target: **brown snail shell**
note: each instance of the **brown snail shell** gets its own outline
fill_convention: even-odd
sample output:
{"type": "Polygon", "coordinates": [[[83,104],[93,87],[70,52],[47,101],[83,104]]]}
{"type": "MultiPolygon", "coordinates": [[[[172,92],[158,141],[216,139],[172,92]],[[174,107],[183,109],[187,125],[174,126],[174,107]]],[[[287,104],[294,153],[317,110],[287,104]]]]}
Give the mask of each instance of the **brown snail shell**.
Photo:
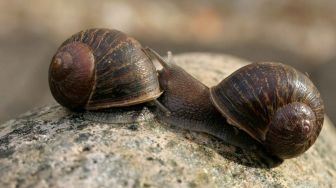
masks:
{"type": "Polygon", "coordinates": [[[263,144],[268,151],[283,159],[297,156],[307,150],[316,140],[322,128],[324,117],[324,111],[323,102],[317,89],[307,76],[301,73],[289,66],[279,63],[255,63],[246,66],[233,73],[217,85],[210,89],[211,100],[215,106],[227,119],[229,123],[245,131],[251,136],[263,144]]]}
{"type": "Polygon", "coordinates": [[[59,48],[52,59],[49,70],[49,83],[52,95],[62,105],[73,110],[95,110],[105,108],[133,105],[153,100],[159,97],[162,93],[160,89],[156,70],[151,61],[143,51],[140,43],[134,39],[119,31],[107,29],[88,29],[75,34],[64,42],[59,48]]]}

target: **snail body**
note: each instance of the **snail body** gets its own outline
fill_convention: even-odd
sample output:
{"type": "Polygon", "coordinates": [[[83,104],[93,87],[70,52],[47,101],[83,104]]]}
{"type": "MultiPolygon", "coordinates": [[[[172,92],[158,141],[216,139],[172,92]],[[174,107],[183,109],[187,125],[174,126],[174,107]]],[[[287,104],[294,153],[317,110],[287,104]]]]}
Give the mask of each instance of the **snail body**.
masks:
{"type": "MultiPolygon", "coordinates": [[[[187,73],[183,69],[172,63],[166,62],[156,53],[155,57],[165,64],[163,70],[159,72],[159,79],[161,86],[165,92],[158,100],[171,111],[171,117],[161,117],[162,120],[182,128],[192,130],[204,132],[217,137],[230,144],[247,149],[255,149],[260,151],[262,156],[268,155],[277,161],[297,156],[305,151],[314,143],[322,128],[324,111],[323,110],[323,103],[319,93],[316,88],[308,78],[291,67],[278,63],[261,63],[251,64],[238,70],[224,80],[216,86],[210,89],[187,73]]],[[[149,49],[150,53],[155,54],[155,52],[149,49]]]]}
{"type": "Polygon", "coordinates": [[[159,84],[156,69],[150,60],[142,50],[141,44],[133,38],[128,36],[120,31],[107,29],[88,29],[75,34],[64,42],[59,48],[52,59],[49,70],[49,84],[51,92],[55,99],[62,105],[73,110],[95,110],[113,107],[118,107],[134,105],[154,100],[162,94],[159,84]]]}

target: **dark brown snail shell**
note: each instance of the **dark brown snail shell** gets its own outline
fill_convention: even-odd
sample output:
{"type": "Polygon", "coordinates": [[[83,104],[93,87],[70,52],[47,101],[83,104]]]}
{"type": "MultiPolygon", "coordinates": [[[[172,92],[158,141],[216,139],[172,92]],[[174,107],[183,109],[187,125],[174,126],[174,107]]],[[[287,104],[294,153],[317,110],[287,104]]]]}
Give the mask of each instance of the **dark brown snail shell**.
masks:
{"type": "Polygon", "coordinates": [[[268,151],[283,159],[294,157],[306,151],[316,140],[322,128],[324,117],[324,111],[323,102],[317,89],[307,76],[301,73],[289,66],[279,63],[254,63],[246,66],[238,70],[225,79],[216,86],[210,89],[211,100],[216,107],[227,119],[229,123],[245,131],[251,136],[263,144],[268,151]]]}
{"type": "Polygon", "coordinates": [[[79,32],[68,39],[61,45],[52,59],[49,70],[49,83],[52,94],[57,101],[64,106],[73,110],[93,110],[112,107],[126,106],[133,105],[153,100],[159,97],[162,93],[160,89],[156,70],[151,61],[143,51],[140,43],[134,39],[117,30],[103,29],[90,29],[79,32]]]}

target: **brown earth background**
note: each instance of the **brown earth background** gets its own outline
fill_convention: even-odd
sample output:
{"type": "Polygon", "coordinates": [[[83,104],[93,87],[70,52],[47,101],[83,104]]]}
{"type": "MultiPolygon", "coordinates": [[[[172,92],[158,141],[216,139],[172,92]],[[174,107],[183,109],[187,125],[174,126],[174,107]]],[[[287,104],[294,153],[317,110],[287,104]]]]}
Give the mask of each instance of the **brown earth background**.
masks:
{"type": "Polygon", "coordinates": [[[202,51],[207,52],[232,54],[254,62],[263,61],[277,61],[291,65],[303,72],[307,72],[321,92],[327,108],[327,112],[331,119],[336,123],[336,102],[333,98],[336,94],[336,1],[328,0],[269,1],[265,0],[255,1],[242,0],[222,1],[181,0],[163,1],[116,1],[97,1],[81,0],[67,1],[63,0],[55,1],[36,0],[26,1],[12,0],[14,1],[0,0],[0,123],[10,119],[32,108],[49,104],[55,102],[50,94],[47,81],[47,74],[50,60],[58,46],[71,35],[81,30],[93,27],[102,27],[118,29],[136,38],[145,46],[150,46],[162,54],[169,50],[176,53],[202,51]]]}

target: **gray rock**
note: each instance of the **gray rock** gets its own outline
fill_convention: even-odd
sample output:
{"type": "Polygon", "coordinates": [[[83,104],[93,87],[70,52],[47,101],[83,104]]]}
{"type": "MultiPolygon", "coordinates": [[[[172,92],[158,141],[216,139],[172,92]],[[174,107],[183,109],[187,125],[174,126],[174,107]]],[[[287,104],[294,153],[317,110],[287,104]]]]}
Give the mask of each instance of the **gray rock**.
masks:
{"type": "MultiPolygon", "coordinates": [[[[124,114],[129,117],[129,109],[139,113],[139,123],[99,123],[88,120],[89,115],[71,112],[58,105],[54,105],[33,110],[15,119],[0,125],[0,187],[147,187],[292,187],[333,187],[336,183],[336,146],[335,129],[327,117],[320,136],[314,146],[298,158],[287,160],[279,167],[268,169],[254,154],[226,144],[211,136],[205,134],[182,130],[165,124],[161,124],[150,116],[150,107],[145,107],[142,112],[135,108],[128,109],[124,114]]],[[[215,84],[236,69],[249,62],[229,56],[222,55],[195,53],[175,55],[176,62],[203,82],[210,86],[215,84]]],[[[124,112],[118,111],[117,116],[124,112]]],[[[106,119],[106,114],[101,117],[106,119]]]]}

